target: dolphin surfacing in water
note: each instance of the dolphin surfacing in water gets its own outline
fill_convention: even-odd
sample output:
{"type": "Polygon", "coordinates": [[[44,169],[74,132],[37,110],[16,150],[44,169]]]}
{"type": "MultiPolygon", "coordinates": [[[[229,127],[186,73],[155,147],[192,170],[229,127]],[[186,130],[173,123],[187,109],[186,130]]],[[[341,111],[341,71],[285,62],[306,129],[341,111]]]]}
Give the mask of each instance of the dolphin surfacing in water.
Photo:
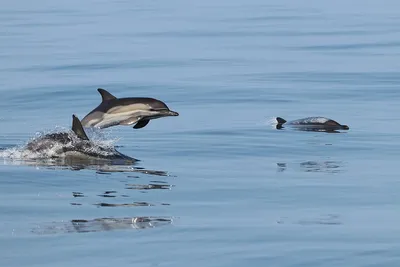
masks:
{"type": "Polygon", "coordinates": [[[82,119],[82,125],[85,127],[91,127],[106,128],[118,125],[134,125],[133,129],[139,129],[144,127],[148,124],[150,120],[170,116],[180,116],[177,112],[170,110],[164,102],[153,98],[138,97],[128,98],[117,98],[106,90],[98,87],[98,91],[101,95],[102,101],[99,106],[93,110],[82,119]]]}
{"type": "Polygon", "coordinates": [[[73,114],[72,131],[70,132],[64,132],[47,134],[33,140],[26,145],[26,149],[31,152],[36,153],[43,157],[58,158],[85,159],[108,160],[122,160],[125,162],[129,162],[133,163],[137,160],[128,156],[124,155],[113,148],[115,147],[103,147],[89,140],[85,132],[79,119],[73,114]]]}
{"type": "Polygon", "coordinates": [[[276,129],[282,129],[284,124],[294,128],[298,130],[307,131],[317,131],[332,132],[336,132],[339,130],[349,130],[349,126],[345,125],[342,125],[335,121],[331,119],[324,117],[309,117],[291,121],[288,122],[284,119],[280,117],[276,117],[277,122],[276,129]]]}

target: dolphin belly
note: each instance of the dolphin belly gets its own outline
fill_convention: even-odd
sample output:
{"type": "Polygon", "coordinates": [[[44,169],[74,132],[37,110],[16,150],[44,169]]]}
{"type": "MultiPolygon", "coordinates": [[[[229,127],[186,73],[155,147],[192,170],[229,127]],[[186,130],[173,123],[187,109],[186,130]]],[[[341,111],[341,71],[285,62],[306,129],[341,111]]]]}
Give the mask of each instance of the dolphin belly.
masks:
{"type": "Polygon", "coordinates": [[[107,128],[112,126],[119,125],[122,123],[120,122],[125,122],[124,126],[125,125],[130,125],[138,122],[143,116],[144,111],[129,111],[131,112],[115,113],[103,113],[102,120],[98,121],[91,126],[101,128],[107,128]]]}
{"type": "Polygon", "coordinates": [[[132,111],[127,111],[116,113],[102,113],[101,117],[97,115],[97,116],[92,118],[88,117],[87,123],[84,125],[87,127],[97,127],[101,129],[106,128],[117,125],[132,125],[137,123],[143,119],[155,119],[161,117],[158,111],[136,110],[132,111]]]}

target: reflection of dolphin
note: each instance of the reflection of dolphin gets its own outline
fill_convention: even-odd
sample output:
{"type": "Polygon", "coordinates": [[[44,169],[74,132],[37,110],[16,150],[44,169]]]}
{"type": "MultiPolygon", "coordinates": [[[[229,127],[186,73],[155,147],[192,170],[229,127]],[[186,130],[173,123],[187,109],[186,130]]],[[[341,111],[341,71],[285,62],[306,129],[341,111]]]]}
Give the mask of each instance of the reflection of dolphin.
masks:
{"type": "Polygon", "coordinates": [[[284,124],[288,125],[298,130],[307,131],[317,131],[334,132],[338,130],[349,130],[349,126],[345,125],[342,125],[335,121],[331,119],[323,117],[309,117],[288,122],[282,118],[278,117],[276,119],[278,123],[277,124],[275,128],[280,129],[284,128],[283,125],[284,124]]]}
{"type": "MultiPolygon", "coordinates": [[[[29,159],[13,158],[9,156],[3,156],[0,152],[0,156],[4,159],[3,163],[9,165],[21,165],[39,167],[46,169],[52,169],[56,168],[59,169],[79,171],[84,169],[96,171],[97,173],[106,175],[118,172],[119,173],[126,173],[131,174],[135,173],[156,176],[174,176],[165,171],[153,170],[146,169],[142,167],[134,166],[135,162],[131,162],[130,160],[108,159],[96,158],[78,158],[74,157],[56,158],[41,158],[29,159]]],[[[132,177],[139,178],[139,176],[132,176],[128,175],[128,177],[132,177]]],[[[12,154],[12,152],[6,152],[6,154],[12,154]]]]}
{"type": "Polygon", "coordinates": [[[168,218],[154,217],[135,217],[131,218],[102,218],[91,220],[72,220],[71,222],[76,232],[92,232],[105,231],[127,229],[139,229],[154,228],[160,226],[167,225],[172,223],[172,219],[167,217],[168,218]]]}
{"type": "Polygon", "coordinates": [[[100,105],[84,117],[81,124],[86,127],[92,127],[105,128],[117,125],[134,125],[133,128],[137,129],[145,127],[149,122],[150,120],[169,116],[178,116],[178,113],[169,109],[166,104],[159,100],[152,98],[134,97],[136,98],[117,98],[103,88],[97,88],[102,97],[102,101],[100,105]]]}
{"type": "Polygon", "coordinates": [[[129,217],[127,218],[99,218],[91,220],[77,219],[73,220],[69,223],[53,223],[47,226],[45,225],[32,230],[32,232],[39,234],[48,234],[71,233],[76,233],[99,232],[117,230],[136,229],[140,229],[153,228],[172,224],[173,221],[171,217],[129,217]]]}
{"type": "MultiPolygon", "coordinates": [[[[342,172],[343,170],[343,162],[337,161],[306,161],[300,163],[301,170],[307,172],[318,172],[333,173],[331,174],[342,172]]],[[[279,172],[284,172],[287,168],[287,164],[285,163],[277,163],[278,171],[279,172]]]]}
{"type": "Polygon", "coordinates": [[[31,152],[39,154],[38,158],[66,158],[71,161],[78,162],[82,160],[90,159],[99,160],[97,159],[114,160],[120,160],[132,162],[137,160],[122,154],[111,147],[103,147],[89,140],[78,118],[74,114],[73,116],[72,132],[64,132],[48,134],[33,140],[27,144],[26,149],[31,152]]]}

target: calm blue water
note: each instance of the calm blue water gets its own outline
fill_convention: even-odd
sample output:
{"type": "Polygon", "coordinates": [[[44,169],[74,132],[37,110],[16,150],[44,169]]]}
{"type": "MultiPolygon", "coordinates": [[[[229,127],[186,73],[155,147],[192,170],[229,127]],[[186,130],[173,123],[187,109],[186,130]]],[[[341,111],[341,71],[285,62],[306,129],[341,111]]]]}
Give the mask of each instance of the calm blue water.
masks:
{"type": "Polygon", "coordinates": [[[309,1],[305,3],[290,1],[95,1],[25,1],[4,2],[0,11],[0,126],[0,145],[4,157],[0,166],[0,266],[242,266],[248,264],[255,266],[399,266],[400,262],[400,183],[397,166],[399,161],[400,66],[399,3],[395,1],[333,1],[309,1]],[[93,169],[74,170],[12,160],[7,156],[13,147],[23,145],[39,132],[70,127],[72,113],[82,118],[101,102],[97,87],[103,87],[119,97],[147,96],[161,99],[181,116],[155,120],[143,129],[135,130],[130,127],[112,127],[102,133],[109,139],[113,139],[121,152],[141,160],[136,167],[166,173],[121,172],[93,169]],[[337,134],[274,130],[271,120],[277,115],[289,120],[310,116],[327,116],[351,127],[349,132],[337,134]],[[116,219],[120,223],[93,220],[106,217],[116,219]],[[81,227],[73,227],[71,220],[84,220],[81,227]],[[151,216],[150,222],[142,217],[151,216]]]}

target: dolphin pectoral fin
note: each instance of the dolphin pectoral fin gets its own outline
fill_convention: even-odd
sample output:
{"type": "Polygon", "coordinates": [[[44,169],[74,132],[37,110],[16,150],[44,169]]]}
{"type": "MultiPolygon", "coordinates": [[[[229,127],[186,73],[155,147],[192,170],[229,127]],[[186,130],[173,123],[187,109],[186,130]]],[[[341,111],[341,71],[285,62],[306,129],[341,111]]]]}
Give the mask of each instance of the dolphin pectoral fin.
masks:
{"type": "Polygon", "coordinates": [[[117,98],[106,90],[101,88],[99,88],[97,89],[99,93],[100,93],[102,98],[102,102],[112,100],[117,99],[117,98]]]}
{"type": "Polygon", "coordinates": [[[144,127],[151,121],[149,120],[141,120],[134,126],[132,127],[135,129],[139,129],[144,127]]]}
{"type": "Polygon", "coordinates": [[[74,115],[73,116],[72,130],[77,136],[77,137],[83,140],[89,140],[89,139],[86,134],[79,119],[74,115]]]}
{"type": "Polygon", "coordinates": [[[119,121],[119,125],[129,125],[136,124],[132,127],[135,129],[139,129],[144,127],[148,124],[150,120],[146,119],[141,119],[141,117],[133,117],[129,118],[120,122],[119,121]]]}

